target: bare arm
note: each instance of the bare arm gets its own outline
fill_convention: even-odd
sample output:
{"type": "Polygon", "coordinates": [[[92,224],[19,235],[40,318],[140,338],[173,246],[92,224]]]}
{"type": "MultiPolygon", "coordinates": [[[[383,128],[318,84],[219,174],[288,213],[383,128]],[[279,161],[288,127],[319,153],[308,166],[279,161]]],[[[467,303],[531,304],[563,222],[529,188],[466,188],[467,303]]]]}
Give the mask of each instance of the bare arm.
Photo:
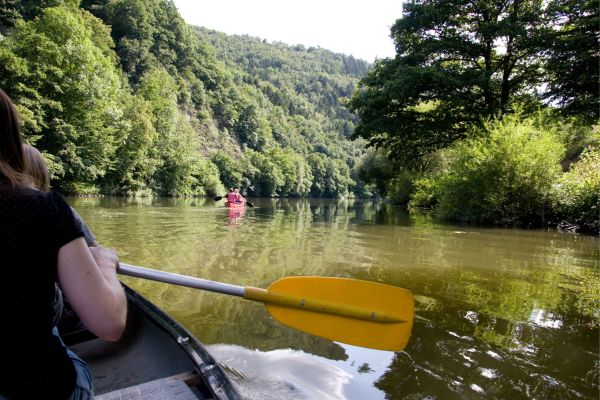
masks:
{"type": "Polygon", "coordinates": [[[63,290],[80,319],[89,330],[97,336],[105,340],[114,341],[118,340],[122,334],[126,324],[127,303],[126,296],[116,275],[116,269],[118,262],[118,257],[114,251],[101,247],[88,248],[83,238],[78,238],[61,247],[58,254],[58,276],[63,290]]]}

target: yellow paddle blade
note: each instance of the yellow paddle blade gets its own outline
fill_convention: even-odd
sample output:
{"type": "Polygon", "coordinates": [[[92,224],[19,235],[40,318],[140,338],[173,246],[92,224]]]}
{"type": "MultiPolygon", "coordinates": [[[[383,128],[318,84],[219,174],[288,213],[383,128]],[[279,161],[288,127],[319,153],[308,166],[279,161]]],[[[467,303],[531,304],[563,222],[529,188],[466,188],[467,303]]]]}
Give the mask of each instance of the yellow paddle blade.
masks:
{"type": "Polygon", "coordinates": [[[411,332],[414,316],[414,295],[408,290],[388,285],[366,281],[342,278],[299,276],[283,278],[275,282],[266,290],[249,287],[245,288],[245,298],[264,302],[268,311],[278,321],[291,327],[332,340],[363,347],[385,350],[400,351],[406,346],[411,332]]]}

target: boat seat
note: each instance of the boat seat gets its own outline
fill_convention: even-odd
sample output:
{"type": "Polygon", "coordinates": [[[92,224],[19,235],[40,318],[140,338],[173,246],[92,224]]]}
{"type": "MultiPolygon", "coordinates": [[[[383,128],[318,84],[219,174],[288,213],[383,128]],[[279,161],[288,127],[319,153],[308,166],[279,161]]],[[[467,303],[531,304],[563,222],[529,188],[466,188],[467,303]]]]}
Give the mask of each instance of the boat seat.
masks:
{"type": "Polygon", "coordinates": [[[195,400],[202,399],[205,397],[199,397],[183,380],[170,378],[162,378],[156,380],[133,386],[103,394],[94,396],[94,400],[195,400]]]}

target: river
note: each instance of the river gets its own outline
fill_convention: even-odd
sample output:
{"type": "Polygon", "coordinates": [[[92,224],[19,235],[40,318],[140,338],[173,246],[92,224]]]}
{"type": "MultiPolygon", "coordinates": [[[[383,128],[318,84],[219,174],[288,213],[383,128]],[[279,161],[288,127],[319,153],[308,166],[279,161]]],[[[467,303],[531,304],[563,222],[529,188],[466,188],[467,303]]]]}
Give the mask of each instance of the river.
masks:
{"type": "Polygon", "coordinates": [[[415,322],[410,340],[403,352],[372,350],[333,342],[297,331],[275,322],[261,304],[229,296],[126,277],[124,281],[177,319],[208,347],[248,399],[478,399],[482,398],[595,399],[599,398],[600,244],[599,237],[567,234],[551,230],[520,230],[438,224],[430,214],[410,213],[391,205],[366,201],[256,199],[253,207],[235,215],[210,199],[159,199],[71,198],[71,202],[91,228],[101,244],[117,249],[123,262],[243,286],[265,287],[282,277],[296,275],[346,277],[380,282],[409,289],[415,296],[415,322]]]}

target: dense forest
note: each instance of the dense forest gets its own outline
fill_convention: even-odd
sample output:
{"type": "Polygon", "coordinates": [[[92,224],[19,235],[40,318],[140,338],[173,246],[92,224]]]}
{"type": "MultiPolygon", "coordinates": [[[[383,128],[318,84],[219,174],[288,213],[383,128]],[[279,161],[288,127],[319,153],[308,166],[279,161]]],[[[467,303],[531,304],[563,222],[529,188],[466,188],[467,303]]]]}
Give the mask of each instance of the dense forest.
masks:
{"type": "Polygon", "coordinates": [[[254,196],[335,197],[371,194],[357,178],[356,163],[364,153],[364,142],[350,140],[357,118],[341,105],[340,98],[351,96],[360,76],[364,76],[368,67],[366,62],[318,48],[306,48],[262,41],[247,37],[232,37],[191,27],[185,23],[171,0],[47,0],[43,1],[4,1],[0,7],[0,85],[14,100],[19,110],[26,140],[40,149],[48,161],[54,188],[69,193],[99,193],[123,195],[197,196],[223,194],[226,187],[240,186],[247,193],[254,196]]]}
{"type": "Polygon", "coordinates": [[[335,197],[380,195],[410,208],[430,208],[445,220],[513,226],[559,226],[574,231],[598,231],[600,215],[599,45],[599,0],[452,0],[417,0],[406,3],[391,32],[397,55],[371,64],[323,49],[274,43],[247,36],[232,36],[185,24],[172,0],[5,0],[0,3],[0,86],[13,98],[19,110],[26,140],[40,149],[48,161],[54,188],[69,193],[98,193],[122,195],[197,196],[223,194],[226,187],[238,186],[252,196],[335,197]]]}

